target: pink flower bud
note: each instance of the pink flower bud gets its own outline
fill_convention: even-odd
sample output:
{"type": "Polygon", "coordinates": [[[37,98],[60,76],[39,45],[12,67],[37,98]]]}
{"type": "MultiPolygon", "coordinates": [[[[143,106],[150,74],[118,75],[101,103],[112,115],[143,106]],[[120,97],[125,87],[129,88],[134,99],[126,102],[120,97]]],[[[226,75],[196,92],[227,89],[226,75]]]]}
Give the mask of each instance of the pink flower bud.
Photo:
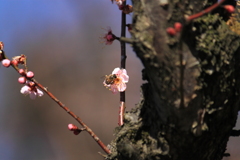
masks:
{"type": "Polygon", "coordinates": [[[14,59],[11,61],[11,65],[12,63],[15,67],[16,66],[18,65],[18,61],[14,59]]]}
{"type": "Polygon", "coordinates": [[[166,30],[167,33],[172,36],[176,35],[176,30],[174,28],[170,27],[169,26],[166,30]]]}
{"type": "Polygon", "coordinates": [[[19,69],[19,71],[18,71],[20,75],[25,75],[26,74],[24,69],[19,69]]]}
{"type": "Polygon", "coordinates": [[[77,126],[72,124],[68,124],[68,129],[72,131],[74,131],[78,129],[78,127],[77,126]]]}
{"type": "Polygon", "coordinates": [[[20,84],[25,84],[26,82],[26,78],[24,77],[20,77],[19,76],[18,81],[20,84]]]}
{"type": "Polygon", "coordinates": [[[2,65],[5,67],[9,67],[11,65],[11,61],[9,59],[6,59],[2,60],[2,65]]]}
{"type": "Polygon", "coordinates": [[[231,5],[225,5],[224,8],[225,8],[227,12],[232,13],[234,12],[235,8],[231,5]]]}
{"type": "Polygon", "coordinates": [[[32,71],[28,71],[26,74],[26,77],[31,78],[35,77],[34,76],[34,73],[32,71]]]}
{"type": "Polygon", "coordinates": [[[182,29],[182,24],[180,22],[176,22],[174,25],[174,27],[176,31],[176,32],[180,32],[182,29]]]}

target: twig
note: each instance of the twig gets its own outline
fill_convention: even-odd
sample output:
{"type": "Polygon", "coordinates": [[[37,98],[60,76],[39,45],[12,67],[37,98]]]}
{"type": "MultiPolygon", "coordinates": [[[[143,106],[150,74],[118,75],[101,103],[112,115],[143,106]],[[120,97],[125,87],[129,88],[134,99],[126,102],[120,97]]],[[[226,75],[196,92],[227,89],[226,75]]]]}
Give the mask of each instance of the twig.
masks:
{"type": "Polygon", "coordinates": [[[204,10],[200,12],[190,16],[186,18],[187,22],[192,21],[192,20],[202,16],[205,14],[206,14],[212,11],[216,8],[220,6],[225,0],[221,0],[217,2],[211,6],[204,10]]]}
{"type": "MultiPolygon", "coordinates": [[[[67,107],[59,100],[49,91],[48,92],[47,88],[42,85],[33,78],[30,79],[26,77],[28,80],[34,82],[36,86],[40,88],[43,91],[53,100],[63,109],[77,121],[82,125],[85,129],[92,137],[104,151],[108,154],[112,153],[111,152],[106,146],[88,126],[84,123],[80,117],[79,117],[67,107]]],[[[1,55],[2,54],[3,59],[8,59],[3,50],[0,51],[2,51],[1,55]]],[[[11,65],[18,73],[19,69],[17,66],[16,66],[12,64],[11,65]]]]}
{"type": "Polygon", "coordinates": [[[50,92],[43,86],[34,79],[31,80],[37,85],[35,86],[37,86],[42,90],[52,99],[63,109],[70,115],[80,123],[93,138],[104,151],[108,154],[112,153],[110,151],[97,136],[82,120],[80,117],[79,117],[74,113],[59,100],[50,92]]]}
{"type": "Polygon", "coordinates": [[[134,40],[132,38],[120,37],[116,37],[115,35],[115,39],[121,42],[127,43],[130,44],[134,43],[134,40]]]}
{"type": "MultiPolygon", "coordinates": [[[[124,124],[123,120],[125,108],[125,90],[124,92],[120,92],[120,102],[119,115],[119,119],[118,123],[120,126],[124,124]]],[[[121,68],[126,68],[126,57],[127,59],[126,52],[126,46],[125,42],[121,41],[120,40],[121,52],[121,60],[120,65],[121,63],[121,68]]],[[[121,37],[126,37],[126,14],[122,12],[121,21],[121,37]]],[[[123,5],[126,5],[126,1],[125,2],[124,0],[123,5]]]]}
{"type": "Polygon", "coordinates": [[[120,103],[119,112],[119,122],[118,122],[121,127],[124,123],[123,120],[125,110],[126,106],[125,108],[125,103],[121,101],[120,103]]]}

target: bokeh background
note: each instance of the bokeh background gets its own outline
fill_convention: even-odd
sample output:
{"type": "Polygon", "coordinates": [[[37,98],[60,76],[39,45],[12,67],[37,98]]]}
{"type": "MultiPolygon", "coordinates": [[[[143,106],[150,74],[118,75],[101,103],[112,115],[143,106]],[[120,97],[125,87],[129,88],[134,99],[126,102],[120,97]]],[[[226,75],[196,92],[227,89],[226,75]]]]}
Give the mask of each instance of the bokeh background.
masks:
{"type": "MultiPolygon", "coordinates": [[[[107,31],[102,28],[111,27],[115,35],[120,35],[120,18],[121,14],[117,6],[111,3],[110,0],[94,0],[84,1],[62,0],[0,0],[0,41],[4,42],[5,46],[4,50],[9,57],[25,54],[28,59],[28,68],[36,74],[35,78],[45,86],[63,102],[67,106],[84,120],[101,139],[107,145],[114,137],[113,133],[114,129],[117,125],[119,101],[119,95],[114,95],[109,91],[103,87],[102,83],[106,74],[110,74],[114,68],[119,67],[120,63],[120,45],[116,40],[112,45],[107,46],[98,39],[107,31]]],[[[0,67],[0,160],[99,160],[103,159],[98,153],[99,151],[104,153],[96,143],[88,134],[84,132],[77,136],[67,129],[67,124],[72,123],[77,124],[76,121],[67,114],[46,95],[33,101],[27,96],[20,94],[21,85],[17,82],[18,74],[11,68],[0,67]]],[[[127,110],[129,110],[137,104],[140,98],[140,87],[143,82],[141,76],[142,65],[129,45],[127,45],[127,69],[130,76],[126,95],[127,105],[127,110]]],[[[240,143],[240,138],[231,138],[228,147],[228,151],[232,156],[224,160],[236,160],[240,159],[239,149],[240,143]]],[[[127,15],[127,22],[131,24],[131,15],[127,15]]]]}

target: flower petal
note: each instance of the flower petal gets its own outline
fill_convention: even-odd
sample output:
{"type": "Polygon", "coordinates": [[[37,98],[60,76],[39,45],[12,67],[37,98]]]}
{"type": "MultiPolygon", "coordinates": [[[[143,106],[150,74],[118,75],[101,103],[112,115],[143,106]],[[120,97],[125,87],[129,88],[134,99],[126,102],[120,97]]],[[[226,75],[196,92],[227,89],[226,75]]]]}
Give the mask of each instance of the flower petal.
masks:
{"type": "Polygon", "coordinates": [[[127,72],[126,69],[122,69],[122,74],[126,74],[127,76],[127,72]]]}
{"type": "Polygon", "coordinates": [[[118,86],[113,84],[112,86],[111,84],[111,89],[110,89],[114,95],[115,94],[118,93],[119,89],[118,91],[118,86]]]}
{"type": "Polygon", "coordinates": [[[120,78],[122,79],[122,82],[127,83],[129,80],[129,76],[126,74],[122,74],[120,78]]]}
{"type": "Polygon", "coordinates": [[[37,95],[37,93],[33,91],[31,91],[29,95],[31,99],[35,99],[37,95]]]}
{"type": "Polygon", "coordinates": [[[121,72],[121,69],[119,68],[115,68],[112,73],[113,74],[117,74],[118,76],[119,72],[121,72]]]}
{"type": "Polygon", "coordinates": [[[39,89],[37,89],[37,93],[38,97],[40,97],[44,95],[44,93],[39,89]]]}
{"type": "Polygon", "coordinates": [[[118,84],[117,87],[118,91],[120,92],[124,92],[125,91],[127,87],[125,83],[121,82],[123,83],[118,84]]]}
{"type": "Polygon", "coordinates": [[[30,93],[30,88],[29,87],[25,85],[25,86],[22,87],[20,91],[21,93],[26,95],[30,93]]]}

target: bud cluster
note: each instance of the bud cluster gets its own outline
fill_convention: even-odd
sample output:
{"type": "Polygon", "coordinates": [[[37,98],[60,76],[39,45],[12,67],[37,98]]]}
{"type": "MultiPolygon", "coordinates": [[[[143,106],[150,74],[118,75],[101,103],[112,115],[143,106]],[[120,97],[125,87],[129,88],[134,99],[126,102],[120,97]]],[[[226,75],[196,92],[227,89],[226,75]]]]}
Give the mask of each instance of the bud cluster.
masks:
{"type": "Polygon", "coordinates": [[[21,88],[20,92],[25,95],[29,95],[31,99],[36,99],[34,98],[43,96],[43,92],[37,88],[36,84],[35,83],[31,81],[34,76],[34,72],[30,71],[27,71],[26,60],[26,56],[24,55],[16,56],[12,58],[12,60],[9,59],[4,56],[6,55],[3,55],[3,48],[4,46],[2,42],[0,42],[0,51],[2,59],[1,58],[2,64],[3,66],[7,68],[10,66],[14,67],[18,72],[21,76],[18,78],[18,82],[21,84],[26,84],[21,88]],[[23,65],[24,66],[23,68],[19,68],[19,65],[23,65]],[[5,59],[2,58],[4,57],[5,59]]]}

